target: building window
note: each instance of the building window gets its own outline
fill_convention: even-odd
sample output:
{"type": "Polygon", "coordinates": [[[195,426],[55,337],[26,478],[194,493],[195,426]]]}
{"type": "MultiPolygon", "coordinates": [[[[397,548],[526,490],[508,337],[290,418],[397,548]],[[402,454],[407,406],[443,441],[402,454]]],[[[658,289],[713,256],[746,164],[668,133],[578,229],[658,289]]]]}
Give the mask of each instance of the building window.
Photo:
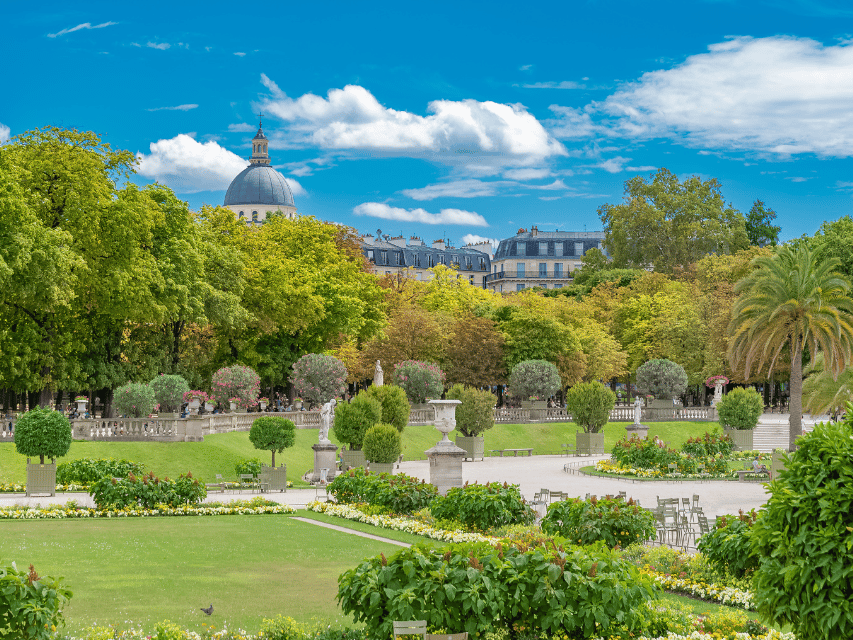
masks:
{"type": "Polygon", "coordinates": [[[575,250],[574,255],[579,256],[580,256],[584,255],[583,244],[582,242],[575,242],[575,250]]]}
{"type": "Polygon", "coordinates": [[[385,271],[385,275],[391,275],[391,271],[385,271]]]}
{"type": "Polygon", "coordinates": [[[403,264],[402,255],[404,255],[400,252],[395,252],[396,258],[396,263],[399,267],[403,264]]]}
{"type": "Polygon", "coordinates": [[[548,254],[548,243],[546,242],[540,242],[539,245],[539,255],[542,256],[547,256],[548,254]]]}
{"type": "Polygon", "coordinates": [[[469,277],[469,283],[473,285],[474,283],[474,277],[475,276],[471,275],[469,277]]]}
{"type": "Polygon", "coordinates": [[[238,215],[238,218],[241,219],[244,217],[244,212],[242,211],[240,211],[238,215]]]}
{"type": "Polygon", "coordinates": [[[563,288],[563,284],[561,283],[555,283],[554,287],[555,289],[559,289],[563,288]]]}
{"type": "Polygon", "coordinates": [[[417,268],[421,266],[420,254],[416,253],[414,256],[414,264],[417,268]]]}
{"type": "Polygon", "coordinates": [[[526,243],[524,242],[517,242],[517,255],[520,256],[525,256],[526,254],[526,243]]]}
{"type": "Polygon", "coordinates": [[[428,258],[428,267],[431,268],[435,266],[434,260],[434,256],[433,255],[429,255],[428,258]]]}
{"type": "Polygon", "coordinates": [[[518,264],[517,262],[517,275],[520,279],[525,277],[525,263],[523,263],[519,262],[518,264]]]}
{"type": "Polygon", "coordinates": [[[562,278],[563,276],[563,263],[555,263],[554,266],[554,277],[557,278],[562,278]]]}
{"type": "Polygon", "coordinates": [[[555,256],[563,256],[564,250],[564,243],[562,242],[556,242],[554,246],[555,248],[555,256]]]}
{"type": "Polygon", "coordinates": [[[522,291],[525,287],[526,286],[522,283],[523,284],[517,284],[516,287],[516,291],[522,291]]]}
{"type": "Polygon", "coordinates": [[[257,211],[253,211],[252,214],[252,221],[253,223],[257,223],[258,221],[258,213],[257,211]]]}
{"type": "Polygon", "coordinates": [[[368,249],[370,250],[367,250],[367,258],[372,261],[374,260],[374,252],[372,249],[368,249]]]}
{"type": "Polygon", "coordinates": [[[418,272],[414,275],[416,276],[416,280],[420,281],[421,279],[421,274],[422,273],[418,272]]]}
{"type": "Polygon", "coordinates": [[[467,257],[466,258],[466,269],[468,270],[472,270],[472,260],[470,256],[469,256],[467,257]]]}
{"type": "Polygon", "coordinates": [[[388,263],[387,251],[382,250],[381,255],[381,264],[387,265],[388,263]]]}
{"type": "Polygon", "coordinates": [[[547,263],[539,263],[539,278],[547,278],[547,263]]]}

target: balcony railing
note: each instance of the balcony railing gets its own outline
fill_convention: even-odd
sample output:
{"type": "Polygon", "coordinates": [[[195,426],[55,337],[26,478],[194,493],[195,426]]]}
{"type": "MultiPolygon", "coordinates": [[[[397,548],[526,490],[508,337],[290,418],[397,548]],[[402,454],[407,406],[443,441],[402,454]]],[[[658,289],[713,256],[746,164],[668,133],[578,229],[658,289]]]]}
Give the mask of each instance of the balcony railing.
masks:
{"type": "Polygon", "coordinates": [[[508,271],[503,271],[496,273],[488,274],[485,278],[487,282],[492,282],[507,279],[542,280],[561,280],[568,281],[572,279],[571,273],[567,271],[532,271],[528,272],[508,271]]]}

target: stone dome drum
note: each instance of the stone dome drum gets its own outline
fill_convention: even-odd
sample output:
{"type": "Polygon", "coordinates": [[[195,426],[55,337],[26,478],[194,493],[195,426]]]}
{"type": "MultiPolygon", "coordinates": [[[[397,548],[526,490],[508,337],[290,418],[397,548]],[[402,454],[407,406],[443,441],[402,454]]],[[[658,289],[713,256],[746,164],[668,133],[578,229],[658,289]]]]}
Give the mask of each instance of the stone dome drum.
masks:
{"type": "Polygon", "coordinates": [[[295,207],[293,196],[289,186],[283,176],[270,166],[261,164],[252,164],[235,177],[228,189],[224,201],[224,206],[257,205],[262,205],[295,207]]]}

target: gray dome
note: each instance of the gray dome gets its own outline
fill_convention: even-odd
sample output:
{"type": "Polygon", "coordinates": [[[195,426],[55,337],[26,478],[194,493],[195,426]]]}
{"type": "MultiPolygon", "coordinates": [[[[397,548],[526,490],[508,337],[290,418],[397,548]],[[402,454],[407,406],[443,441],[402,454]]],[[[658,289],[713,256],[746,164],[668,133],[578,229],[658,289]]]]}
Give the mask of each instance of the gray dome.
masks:
{"type": "Polygon", "coordinates": [[[252,164],[235,177],[228,189],[224,201],[224,205],[250,205],[257,204],[295,207],[295,205],[291,191],[285,179],[278,171],[267,165],[252,164]]]}

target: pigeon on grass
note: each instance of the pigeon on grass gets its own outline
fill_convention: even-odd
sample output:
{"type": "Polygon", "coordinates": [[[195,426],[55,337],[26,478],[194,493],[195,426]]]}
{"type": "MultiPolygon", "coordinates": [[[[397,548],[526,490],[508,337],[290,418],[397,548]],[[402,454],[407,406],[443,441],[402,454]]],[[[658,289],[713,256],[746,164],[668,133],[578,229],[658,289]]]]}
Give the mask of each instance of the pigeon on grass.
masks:
{"type": "Polygon", "coordinates": [[[201,612],[202,611],[208,616],[212,615],[213,611],[213,607],[212,602],[208,608],[201,608],[201,612]]]}

